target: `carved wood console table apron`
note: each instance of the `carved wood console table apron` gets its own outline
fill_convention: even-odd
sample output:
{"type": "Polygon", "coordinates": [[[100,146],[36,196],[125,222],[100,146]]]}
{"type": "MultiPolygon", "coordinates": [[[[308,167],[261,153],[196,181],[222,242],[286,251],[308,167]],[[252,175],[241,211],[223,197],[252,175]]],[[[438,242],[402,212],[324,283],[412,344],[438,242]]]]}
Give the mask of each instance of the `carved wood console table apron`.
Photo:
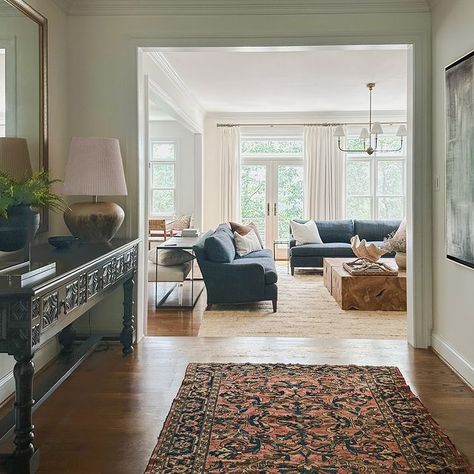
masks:
{"type": "MultiPolygon", "coordinates": [[[[59,334],[59,341],[69,350],[73,341],[71,324],[119,286],[123,284],[124,294],[123,327],[120,335],[124,356],[133,351],[134,325],[133,306],[134,278],[137,268],[138,240],[127,240],[115,239],[107,244],[79,244],[65,250],[57,250],[46,244],[32,248],[32,261],[43,263],[56,262],[56,273],[42,281],[20,289],[0,289],[0,352],[12,355],[16,361],[14,372],[16,390],[14,409],[15,436],[14,440],[15,448],[7,463],[9,471],[17,473],[31,473],[37,469],[39,460],[38,451],[33,444],[33,426],[32,422],[34,365],[32,359],[35,352],[47,341],[59,334]]],[[[78,364],[70,367],[75,368],[78,364]]]]}

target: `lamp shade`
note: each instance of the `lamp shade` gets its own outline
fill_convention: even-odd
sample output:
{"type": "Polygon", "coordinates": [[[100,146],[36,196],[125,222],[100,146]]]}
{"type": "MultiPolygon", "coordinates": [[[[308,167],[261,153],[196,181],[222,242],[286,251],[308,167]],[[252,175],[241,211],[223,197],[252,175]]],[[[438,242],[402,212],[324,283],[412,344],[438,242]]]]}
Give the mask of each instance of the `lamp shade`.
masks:
{"type": "Polygon", "coordinates": [[[359,138],[364,140],[368,139],[370,135],[368,129],[366,128],[362,128],[359,138]]]}
{"type": "Polygon", "coordinates": [[[400,125],[397,131],[396,136],[402,137],[406,137],[407,135],[407,130],[406,126],[402,124],[403,125],[400,125]]]}
{"type": "Polygon", "coordinates": [[[32,169],[26,139],[13,137],[0,137],[0,171],[17,181],[21,181],[32,176],[32,169]]]}
{"type": "Polygon", "coordinates": [[[66,165],[63,194],[68,195],[106,196],[121,195],[127,195],[127,188],[124,173],[119,141],[114,138],[88,138],[76,137],[71,139],[68,161],[66,165]]]}
{"type": "Polygon", "coordinates": [[[337,126],[335,129],[334,133],[334,137],[344,137],[345,135],[345,134],[344,130],[342,126],[337,126]]]}
{"type": "Polygon", "coordinates": [[[383,134],[383,130],[381,125],[379,122],[375,122],[372,126],[371,133],[374,134],[383,134]]]}

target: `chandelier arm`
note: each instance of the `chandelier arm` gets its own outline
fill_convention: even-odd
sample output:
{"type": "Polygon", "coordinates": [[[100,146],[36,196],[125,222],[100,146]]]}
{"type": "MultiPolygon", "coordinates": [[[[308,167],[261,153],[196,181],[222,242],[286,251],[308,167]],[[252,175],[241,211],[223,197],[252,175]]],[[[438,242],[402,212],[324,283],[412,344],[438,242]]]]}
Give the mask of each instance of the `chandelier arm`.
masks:
{"type": "MultiPolygon", "coordinates": [[[[386,153],[392,153],[397,152],[402,150],[403,146],[403,138],[400,139],[400,144],[399,148],[390,150],[383,150],[385,154],[386,153]]],[[[380,151],[375,148],[374,150],[375,152],[380,151]]]]}
{"type": "Polygon", "coordinates": [[[338,146],[339,150],[345,153],[354,153],[363,152],[367,151],[364,149],[358,150],[352,149],[354,150],[348,149],[343,149],[341,146],[341,140],[342,139],[338,138],[338,146]]]}

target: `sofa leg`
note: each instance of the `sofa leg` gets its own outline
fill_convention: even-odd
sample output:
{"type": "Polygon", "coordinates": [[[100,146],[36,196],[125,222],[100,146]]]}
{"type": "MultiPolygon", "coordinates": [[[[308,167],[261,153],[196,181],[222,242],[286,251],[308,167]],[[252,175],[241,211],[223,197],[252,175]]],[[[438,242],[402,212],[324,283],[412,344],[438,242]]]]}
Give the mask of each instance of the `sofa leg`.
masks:
{"type": "Polygon", "coordinates": [[[272,299],[273,311],[274,313],[277,312],[277,301],[275,298],[273,301],[272,299]]]}
{"type": "Polygon", "coordinates": [[[206,310],[209,311],[212,309],[212,304],[207,304],[206,310]]]}
{"type": "Polygon", "coordinates": [[[294,273],[295,269],[292,265],[291,267],[291,275],[294,276],[294,273]]]}

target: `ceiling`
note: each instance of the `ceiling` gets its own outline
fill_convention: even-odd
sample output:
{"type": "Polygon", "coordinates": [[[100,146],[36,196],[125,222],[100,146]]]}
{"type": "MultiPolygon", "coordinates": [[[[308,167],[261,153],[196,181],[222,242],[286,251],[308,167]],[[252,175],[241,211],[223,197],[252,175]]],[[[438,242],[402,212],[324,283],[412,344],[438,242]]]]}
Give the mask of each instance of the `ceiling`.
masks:
{"type": "Polygon", "coordinates": [[[377,47],[352,48],[330,47],[299,50],[233,51],[221,49],[181,52],[166,52],[161,54],[179,77],[190,92],[207,112],[263,112],[362,111],[368,108],[368,91],[365,85],[369,82],[377,83],[373,94],[373,110],[396,111],[406,110],[407,96],[407,49],[401,46],[384,49],[377,47]]]}

